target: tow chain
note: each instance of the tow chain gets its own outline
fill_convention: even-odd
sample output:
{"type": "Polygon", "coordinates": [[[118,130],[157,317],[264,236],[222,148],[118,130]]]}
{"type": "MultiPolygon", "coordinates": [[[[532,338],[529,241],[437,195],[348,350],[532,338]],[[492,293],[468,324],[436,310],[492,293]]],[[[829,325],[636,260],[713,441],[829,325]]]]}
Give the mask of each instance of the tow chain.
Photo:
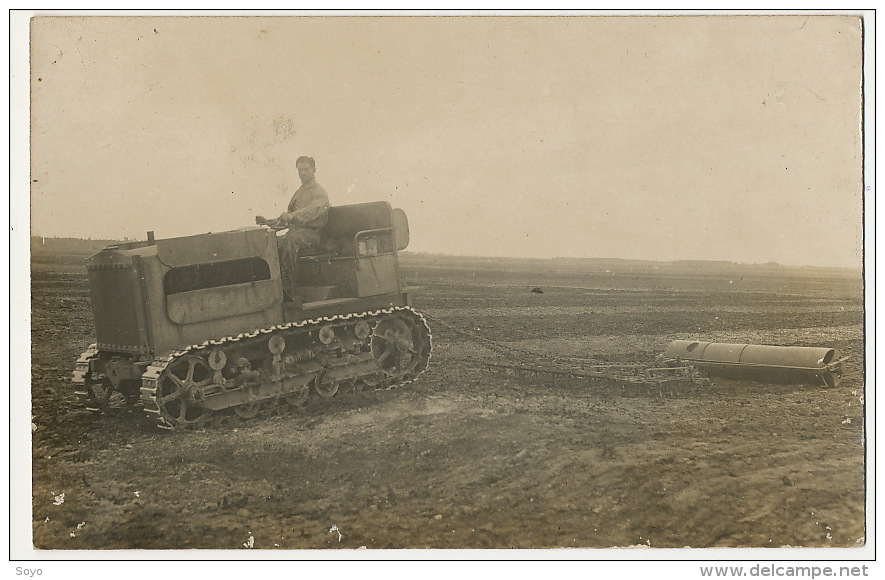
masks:
{"type": "Polygon", "coordinates": [[[639,385],[659,386],[676,381],[694,383],[696,379],[693,367],[686,366],[668,367],[650,367],[646,364],[636,363],[616,363],[600,362],[591,358],[574,356],[545,354],[500,343],[474,332],[457,328],[424,311],[424,317],[433,323],[481,345],[519,364],[509,364],[484,360],[477,361],[486,366],[502,370],[514,371],[520,375],[538,376],[543,375],[550,376],[556,379],[582,379],[639,385]]]}

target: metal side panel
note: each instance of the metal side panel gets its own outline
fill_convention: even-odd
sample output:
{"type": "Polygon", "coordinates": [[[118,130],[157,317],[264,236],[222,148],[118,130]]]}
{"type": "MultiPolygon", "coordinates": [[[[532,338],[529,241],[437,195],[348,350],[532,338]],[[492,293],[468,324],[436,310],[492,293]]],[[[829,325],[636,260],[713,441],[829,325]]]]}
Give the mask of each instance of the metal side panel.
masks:
{"type": "Polygon", "coordinates": [[[320,278],[328,283],[333,283],[338,286],[343,297],[365,297],[398,292],[400,288],[395,253],[359,258],[334,258],[320,265],[321,273],[320,278]]]}
{"type": "Polygon", "coordinates": [[[103,349],[124,352],[140,352],[147,349],[140,322],[141,318],[138,283],[138,274],[132,266],[120,267],[93,267],[88,269],[96,339],[103,349]]]}
{"type": "Polygon", "coordinates": [[[391,227],[391,217],[392,209],[389,203],[385,201],[363,203],[341,206],[333,206],[330,210],[327,224],[324,228],[324,236],[332,238],[352,239],[355,234],[360,231],[391,227]]]}
{"type": "MultiPolygon", "coordinates": [[[[182,322],[174,322],[167,311],[167,302],[163,286],[163,276],[169,270],[155,258],[143,260],[145,306],[152,339],[152,347],[155,355],[163,354],[189,345],[253,330],[272,326],[282,322],[282,294],[278,280],[259,281],[264,288],[254,291],[253,295],[262,295],[265,302],[270,292],[266,286],[273,286],[274,299],[268,308],[255,312],[237,314],[229,310],[224,316],[223,309],[208,296],[187,298],[172,306],[179,314],[172,314],[182,322]],[[203,299],[207,300],[211,307],[201,309],[200,304],[203,299]]],[[[246,305],[247,310],[255,310],[251,305],[246,305]]]]}
{"type": "Polygon", "coordinates": [[[327,300],[303,305],[288,302],[284,303],[286,322],[296,322],[318,318],[324,316],[345,315],[349,313],[357,313],[399,306],[410,306],[411,302],[409,293],[393,293],[361,298],[344,298],[327,300]]]}
{"type": "Polygon", "coordinates": [[[262,228],[245,228],[241,230],[205,234],[160,240],[156,242],[158,259],[165,265],[171,267],[178,267],[199,264],[203,264],[268,255],[268,245],[276,243],[274,231],[262,228]]]}
{"type": "Polygon", "coordinates": [[[191,324],[213,320],[217,320],[264,311],[268,309],[281,300],[279,284],[273,279],[252,282],[186,292],[166,296],[166,308],[169,319],[178,324],[191,324]]]}

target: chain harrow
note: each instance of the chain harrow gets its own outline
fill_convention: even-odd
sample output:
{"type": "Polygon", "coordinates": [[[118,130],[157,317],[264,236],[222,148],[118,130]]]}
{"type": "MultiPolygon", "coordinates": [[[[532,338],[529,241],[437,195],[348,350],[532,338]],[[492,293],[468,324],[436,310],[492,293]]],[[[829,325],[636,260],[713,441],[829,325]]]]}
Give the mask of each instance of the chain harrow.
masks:
{"type": "Polygon", "coordinates": [[[640,386],[655,386],[659,387],[676,382],[681,383],[685,382],[694,383],[696,379],[693,367],[684,366],[670,367],[650,367],[646,364],[636,363],[603,363],[590,358],[564,355],[555,355],[540,353],[503,344],[476,333],[457,328],[432,315],[425,312],[424,316],[435,324],[477,343],[506,358],[518,362],[514,364],[487,361],[479,359],[479,363],[491,368],[515,372],[519,375],[537,377],[542,375],[559,379],[580,379],[640,386]]]}

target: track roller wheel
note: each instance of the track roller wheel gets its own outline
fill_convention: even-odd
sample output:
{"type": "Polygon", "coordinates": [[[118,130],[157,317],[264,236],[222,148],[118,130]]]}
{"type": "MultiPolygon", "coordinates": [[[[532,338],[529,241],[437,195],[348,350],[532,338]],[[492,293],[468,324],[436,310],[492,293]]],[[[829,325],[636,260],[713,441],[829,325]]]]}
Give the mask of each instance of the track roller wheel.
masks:
{"type": "Polygon", "coordinates": [[[207,362],[198,356],[188,355],[172,362],[163,372],[158,379],[158,384],[156,396],[157,404],[162,418],[166,423],[175,428],[197,427],[208,421],[213,411],[203,407],[197,400],[198,392],[204,387],[212,383],[213,372],[207,362]]]}
{"type": "Polygon", "coordinates": [[[127,393],[127,386],[125,382],[121,384],[122,390],[114,386],[113,382],[107,377],[99,374],[99,377],[87,379],[81,390],[76,392],[83,407],[87,410],[97,414],[105,414],[119,412],[134,406],[137,401],[137,394],[127,393]]]}
{"type": "Polygon", "coordinates": [[[363,385],[372,389],[377,388],[383,382],[386,377],[386,375],[382,373],[377,374],[359,379],[363,385]]]}
{"type": "Polygon", "coordinates": [[[246,403],[235,406],[233,409],[236,415],[243,419],[247,420],[256,417],[261,409],[261,404],[258,402],[253,402],[251,403],[246,403]]]}
{"type": "MultiPolygon", "coordinates": [[[[390,378],[401,379],[417,376],[426,366],[430,356],[429,341],[426,332],[426,327],[415,318],[398,315],[394,315],[380,321],[376,326],[373,332],[370,344],[373,355],[378,362],[384,374],[381,378],[390,378]]],[[[362,379],[367,385],[372,386],[376,378],[362,379]]]]}
{"type": "Polygon", "coordinates": [[[329,380],[322,377],[314,381],[314,388],[318,395],[322,397],[329,398],[334,397],[338,392],[340,385],[339,381],[329,380]]]}
{"type": "Polygon", "coordinates": [[[283,379],[283,385],[290,393],[284,396],[285,402],[290,406],[296,408],[304,408],[307,404],[310,387],[310,383],[297,384],[294,379],[283,379]]]}
{"type": "Polygon", "coordinates": [[[114,386],[107,377],[97,379],[87,379],[83,387],[83,391],[77,392],[84,407],[88,410],[94,413],[105,413],[110,407],[112,397],[115,392],[114,386]]]}

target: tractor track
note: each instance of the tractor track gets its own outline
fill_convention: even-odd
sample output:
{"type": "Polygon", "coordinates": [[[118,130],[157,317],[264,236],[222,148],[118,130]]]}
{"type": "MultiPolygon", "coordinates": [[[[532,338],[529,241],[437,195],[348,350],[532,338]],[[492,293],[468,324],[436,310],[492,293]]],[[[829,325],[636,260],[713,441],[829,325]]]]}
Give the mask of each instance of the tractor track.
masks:
{"type": "MultiPolygon", "coordinates": [[[[285,380],[313,384],[313,391],[325,397],[335,396],[339,389],[338,383],[321,390],[315,385],[331,369],[347,369],[347,361],[357,358],[351,353],[346,353],[323,368],[316,360],[324,360],[311,350],[318,345],[311,343],[304,352],[294,353],[295,364],[290,368],[282,363],[282,346],[278,351],[264,349],[267,370],[260,372],[249,369],[247,378],[239,382],[229,380],[222,376],[221,366],[215,369],[210,358],[231,347],[243,346],[259,350],[275,337],[310,339],[319,336],[325,328],[343,327],[364,321],[369,323],[371,331],[357,348],[370,351],[362,357],[363,369],[371,355],[373,341],[386,339],[376,331],[386,321],[407,317],[418,331],[417,346],[406,340],[415,353],[414,361],[407,355],[408,364],[404,371],[396,361],[390,369],[372,377],[355,374],[340,382],[353,389],[390,390],[413,382],[428,366],[432,348],[432,335],[423,315],[409,307],[393,307],[358,313],[351,313],[287,323],[193,344],[153,359],[141,377],[139,400],[147,417],[162,429],[195,429],[210,426],[229,426],[241,419],[251,419],[289,411],[307,404],[307,389],[292,402],[293,392],[284,390],[285,380]],[[200,411],[205,394],[221,395],[248,390],[253,393],[262,388],[267,388],[272,382],[278,392],[270,396],[257,394],[247,405],[240,404],[235,412],[230,408],[212,411],[200,411]],[[305,360],[313,361],[315,382],[311,383],[292,369],[305,360]],[[181,392],[163,397],[159,390],[164,377],[182,385],[181,392]],[[171,371],[174,365],[186,364],[185,376],[175,376],[171,371]],[[187,415],[194,408],[200,415],[193,419],[187,415]]],[[[87,410],[100,413],[88,375],[90,362],[100,355],[96,345],[92,345],[80,355],[75,367],[72,380],[81,403],[87,410]]]]}

